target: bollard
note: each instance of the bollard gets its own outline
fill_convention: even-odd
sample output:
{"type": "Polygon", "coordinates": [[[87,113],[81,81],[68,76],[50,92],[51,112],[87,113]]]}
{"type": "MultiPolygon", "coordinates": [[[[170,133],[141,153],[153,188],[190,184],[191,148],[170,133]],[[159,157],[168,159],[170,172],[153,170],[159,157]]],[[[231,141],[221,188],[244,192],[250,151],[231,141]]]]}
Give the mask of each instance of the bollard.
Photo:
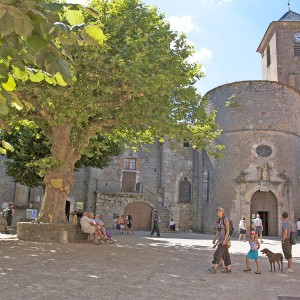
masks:
{"type": "Polygon", "coordinates": [[[68,232],[66,231],[60,231],[59,234],[59,242],[62,243],[68,243],[68,232]]]}

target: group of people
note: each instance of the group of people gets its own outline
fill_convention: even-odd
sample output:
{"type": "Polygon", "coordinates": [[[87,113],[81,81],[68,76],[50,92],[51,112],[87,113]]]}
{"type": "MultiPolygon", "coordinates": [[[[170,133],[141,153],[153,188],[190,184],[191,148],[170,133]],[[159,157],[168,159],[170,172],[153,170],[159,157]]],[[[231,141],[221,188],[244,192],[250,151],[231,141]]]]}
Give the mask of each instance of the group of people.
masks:
{"type": "MultiPolygon", "coordinates": [[[[257,235],[258,235],[260,239],[260,243],[264,242],[262,240],[263,224],[262,219],[261,219],[259,214],[257,214],[256,217],[257,218],[253,220],[253,230],[250,231],[252,231],[254,230],[257,235]]],[[[239,224],[239,241],[244,240],[242,241],[246,242],[246,223],[245,218],[243,215],[242,217],[239,224]]]]}
{"type": "Polygon", "coordinates": [[[81,217],[80,222],[81,230],[86,233],[95,235],[94,236],[94,244],[98,245],[103,243],[109,240],[111,244],[115,242],[116,242],[116,240],[112,238],[112,236],[110,232],[104,227],[104,222],[102,222],[100,218],[100,214],[95,214],[87,212],[83,212],[83,216],[81,217]]]}
{"type": "Polygon", "coordinates": [[[118,234],[122,234],[123,236],[125,229],[127,232],[128,235],[130,230],[132,234],[134,234],[133,227],[133,219],[131,215],[129,213],[126,217],[126,219],[124,215],[121,215],[121,217],[118,215],[115,221],[116,235],[118,234]]]}
{"type": "MultiPolygon", "coordinates": [[[[210,273],[215,274],[219,268],[222,273],[231,273],[231,258],[228,250],[231,244],[230,235],[230,219],[224,215],[224,208],[218,207],[217,212],[218,217],[216,234],[213,240],[213,247],[217,247],[214,253],[212,265],[208,270],[210,273]]],[[[249,245],[250,249],[246,256],[246,267],[243,272],[247,272],[251,271],[250,260],[254,260],[257,268],[255,274],[261,274],[261,269],[258,254],[258,250],[260,246],[258,239],[259,236],[262,243],[262,237],[263,225],[259,215],[259,213],[254,221],[254,226],[255,228],[250,231],[249,245]]],[[[288,267],[283,270],[287,273],[293,273],[292,264],[292,244],[290,238],[291,232],[295,232],[293,223],[289,220],[287,212],[282,212],[282,249],[284,256],[288,263],[288,267]]],[[[243,216],[239,225],[240,229],[239,241],[243,235],[245,240],[246,233],[246,226],[245,219],[243,216]]],[[[300,221],[299,217],[297,224],[297,236],[300,236],[300,221]]]]}

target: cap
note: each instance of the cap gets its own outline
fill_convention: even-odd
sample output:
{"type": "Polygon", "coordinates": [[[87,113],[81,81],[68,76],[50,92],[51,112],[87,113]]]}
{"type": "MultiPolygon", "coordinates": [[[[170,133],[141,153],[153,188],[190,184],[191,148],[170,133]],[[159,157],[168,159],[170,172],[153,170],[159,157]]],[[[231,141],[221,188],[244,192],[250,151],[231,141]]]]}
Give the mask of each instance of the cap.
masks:
{"type": "Polygon", "coordinates": [[[218,207],[217,210],[218,211],[224,212],[224,209],[222,207],[218,207]]]}

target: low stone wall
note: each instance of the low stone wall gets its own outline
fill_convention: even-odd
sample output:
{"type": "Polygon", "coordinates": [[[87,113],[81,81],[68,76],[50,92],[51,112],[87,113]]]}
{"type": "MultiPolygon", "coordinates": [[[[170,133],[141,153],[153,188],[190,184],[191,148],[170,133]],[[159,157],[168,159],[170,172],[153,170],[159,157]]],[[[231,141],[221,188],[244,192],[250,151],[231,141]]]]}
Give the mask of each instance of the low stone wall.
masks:
{"type": "Polygon", "coordinates": [[[18,239],[22,240],[31,241],[56,242],[61,242],[62,232],[67,231],[68,242],[75,242],[86,241],[88,238],[88,234],[81,232],[79,225],[67,224],[55,224],[45,223],[41,224],[24,222],[17,222],[17,235],[18,239]]]}

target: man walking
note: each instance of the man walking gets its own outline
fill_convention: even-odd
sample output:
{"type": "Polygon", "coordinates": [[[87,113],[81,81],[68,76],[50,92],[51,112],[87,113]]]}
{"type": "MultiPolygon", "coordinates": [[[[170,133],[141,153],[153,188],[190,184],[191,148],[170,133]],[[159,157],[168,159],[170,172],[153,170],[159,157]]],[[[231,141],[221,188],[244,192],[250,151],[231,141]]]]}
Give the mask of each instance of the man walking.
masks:
{"type": "Polygon", "coordinates": [[[151,232],[150,236],[154,236],[153,235],[155,231],[157,233],[157,237],[160,237],[160,233],[159,228],[160,217],[158,213],[157,214],[157,210],[155,210],[154,209],[152,218],[153,224],[153,228],[151,232]]]}
{"type": "Polygon", "coordinates": [[[288,219],[288,214],[287,212],[283,212],[282,215],[282,248],[284,255],[288,262],[288,267],[284,269],[284,272],[287,273],[293,273],[292,264],[292,245],[290,239],[290,235],[291,231],[294,231],[294,226],[292,222],[288,219]]]}
{"type": "Polygon", "coordinates": [[[258,236],[259,238],[260,236],[260,243],[262,243],[262,238],[263,224],[259,214],[257,214],[257,218],[255,219],[254,220],[255,231],[258,236]]]}

